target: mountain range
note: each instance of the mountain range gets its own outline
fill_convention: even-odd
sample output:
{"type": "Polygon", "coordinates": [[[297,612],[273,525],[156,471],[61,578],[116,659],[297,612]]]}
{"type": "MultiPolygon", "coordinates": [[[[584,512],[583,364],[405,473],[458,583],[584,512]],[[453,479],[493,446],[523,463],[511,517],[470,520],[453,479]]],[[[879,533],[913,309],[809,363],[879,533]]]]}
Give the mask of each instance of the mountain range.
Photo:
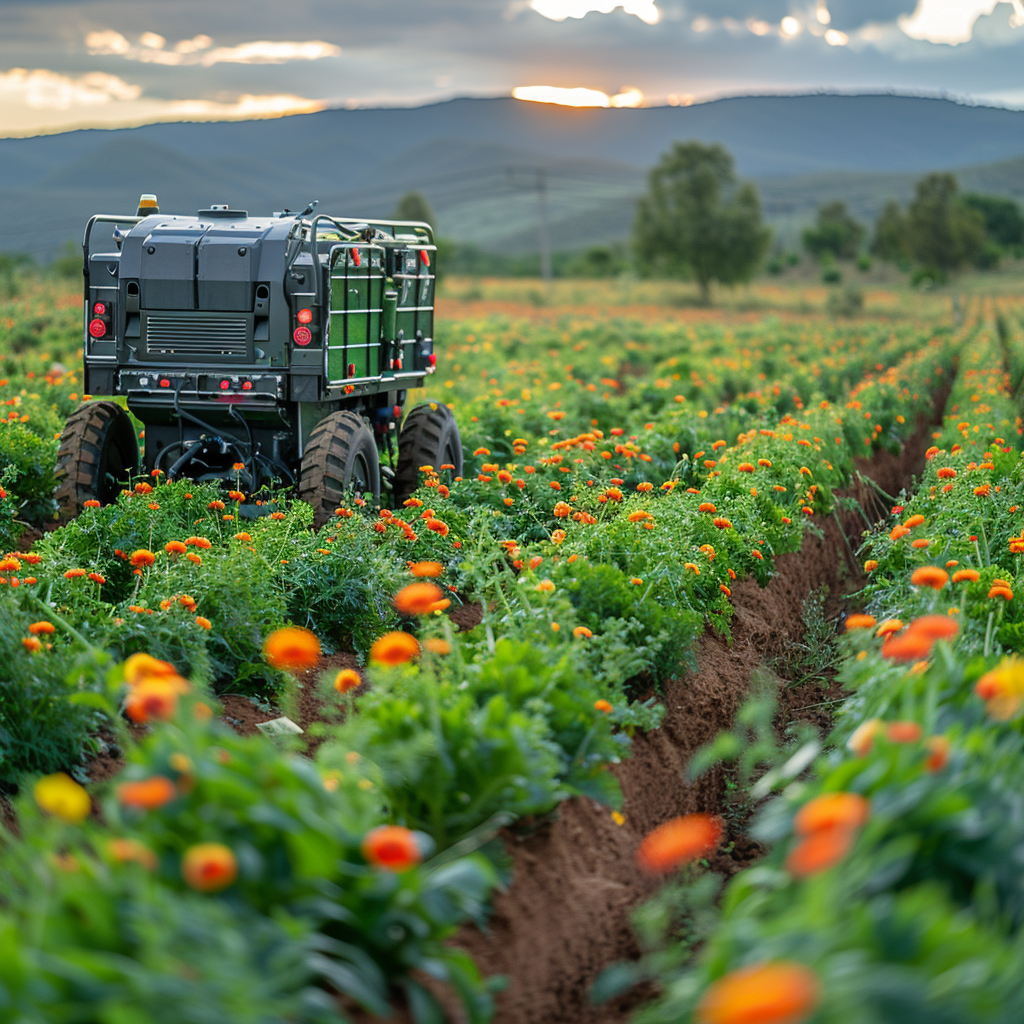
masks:
{"type": "Polygon", "coordinates": [[[78,240],[90,213],[133,211],[139,193],[156,192],[164,211],[190,213],[217,201],[258,212],[303,207],[309,199],[320,199],[320,211],[353,216],[387,216],[402,192],[418,188],[434,207],[441,235],[491,251],[518,253],[536,250],[541,188],[547,206],[553,249],[566,250],[625,238],[649,168],[676,139],[722,142],[734,155],[739,174],[758,183],[767,217],[785,245],[822,202],[841,197],[862,220],[871,221],[887,198],[909,199],[917,176],[932,170],[955,170],[963,188],[1024,198],[1024,112],[939,99],[890,95],[813,95],[735,97],[690,106],[630,109],[572,108],[499,99],[461,99],[419,108],[333,110],[272,120],[226,123],[164,123],[128,129],[88,130],[0,141],[0,250],[28,252],[41,259],[53,258],[69,239],[78,240]]]}

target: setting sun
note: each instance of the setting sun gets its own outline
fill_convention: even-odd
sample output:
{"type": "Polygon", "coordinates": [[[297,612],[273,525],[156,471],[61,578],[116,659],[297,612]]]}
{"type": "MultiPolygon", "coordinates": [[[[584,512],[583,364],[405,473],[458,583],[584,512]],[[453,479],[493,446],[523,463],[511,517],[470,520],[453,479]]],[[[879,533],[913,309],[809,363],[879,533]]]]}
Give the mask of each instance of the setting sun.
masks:
{"type": "Polygon", "coordinates": [[[530,102],[554,104],[575,107],[641,107],[644,102],[644,94],[636,87],[624,87],[618,95],[610,96],[603,91],[581,87],[571,88],[548,86],[523,86],[512,89],[512,96],[517,99],[530,102]]]}

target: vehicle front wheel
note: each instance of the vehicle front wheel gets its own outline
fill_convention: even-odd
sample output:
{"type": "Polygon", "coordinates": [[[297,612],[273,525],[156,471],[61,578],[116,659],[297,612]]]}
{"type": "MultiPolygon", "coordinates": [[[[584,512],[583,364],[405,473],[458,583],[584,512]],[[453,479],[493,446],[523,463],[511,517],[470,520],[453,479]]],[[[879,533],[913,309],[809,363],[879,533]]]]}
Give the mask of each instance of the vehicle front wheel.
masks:
{"type": "Polygon", "coordinates": [[[315,527],[320,528],[333,517],[336,508],[347,499],[369,493],[375,506],[380,501],[380,475],[378,451],[373,435],[363,420],[352,411],[338,411],[320,421],[312,431],[302,457],[298,490],[299,497],[314,507],[315,527]]]}
{"type": "Polygon", "coordinates": [[[98,501],[104,505],[113,503],[139,468],[139,452],[135,429],[127,412],[114,401],[100,401],[84,404],[71,415],[66,422],[57,455],[55,496],[62,518],[72,518],[81,512],[87,500],[98,501]]]}

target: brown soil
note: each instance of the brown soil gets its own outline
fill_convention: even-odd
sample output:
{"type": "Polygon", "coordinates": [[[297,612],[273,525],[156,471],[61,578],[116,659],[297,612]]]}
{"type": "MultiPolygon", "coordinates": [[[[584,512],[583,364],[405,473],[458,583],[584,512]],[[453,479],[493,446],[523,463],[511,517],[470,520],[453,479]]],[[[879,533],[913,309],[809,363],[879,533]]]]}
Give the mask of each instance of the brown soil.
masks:
{"type": "MultiPolygon", "coordinates": [[[[456,942],[472,955],[485,975],[505,975],[509,985],[499,996],[495,1024],[609,1024],[622,1021],[649,993],[636,991],[600,1008],[592,1005],[588,993],[601,971],[616,961],[635,959],[640,953],[630,922],[631,911],[658,887],[638,870],[633,855],[643,835],[677,815],[698,811],[721,812],[726,800],[724,773],[714,770],[695,782],[688,781],[685,768],[695,751],[732,723],[736,710],[749,694],[751,674],[773,656],[781,658],[803,632],[803,603],[812,590],[828,587],[827,613],[836,614],[863,579],[853,553],[867,524],[855,509],[820,522],[821,537],[807,531],[800,551],[779,558],[775,575],[765,589],[748,579],[733,587],[732,644],[707,630],[698,643],[696,674],[667,684],[664,695],[666,715],[661,729],[636,737],[630,758],[615,769],[624,794],[624,825],[616,826],[607,808],[581,797],[562,804],[555,815],[533,824],[520,823],[503,834],[513,866],[511,888],[497,895],[488,929],[465,927],[456,942]]],[[[932,424],[923,419],[912,438],[897,457],[885,452],[857,463],[859,471],[893,496],[921,470],[932,424]]],[[[804,719],[827,731],[830,721],[828,702],[842,695],[835,684],[814,683],[780,688],[779,726],[804,719]]],[[[730,876],[758,856],[759,848],[742,834],[730,834],[712,868],[730,876]]],[[[847,493],[877,516],[889,507],[872,486],[856,479],[847,493]]],[[[937,394],[933,422],[940,422],[949,387],[937,394]]]]}

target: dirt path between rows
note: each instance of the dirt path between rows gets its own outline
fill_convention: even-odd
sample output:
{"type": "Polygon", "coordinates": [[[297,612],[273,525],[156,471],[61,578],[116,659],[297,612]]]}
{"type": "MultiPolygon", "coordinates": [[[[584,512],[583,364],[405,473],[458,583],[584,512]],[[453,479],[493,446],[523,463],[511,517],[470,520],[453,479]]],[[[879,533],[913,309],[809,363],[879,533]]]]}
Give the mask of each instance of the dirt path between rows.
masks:
{"type": "MultiPolygon", "coordinates": [[[[651,993],[634,992],[604,1006],[593,1006],[588,993],[602,969],[617,961],[637,958],[640,952],[630,924],[630,914],[658,885],[635,866],[634,853],[643,835],[672,817],[697,811],[722,811],[726,795],[724,775],[718,770],[691,784],[684,771],[694,752],[730,724],[750,689],[751,673],[803,636],[803,602],[815,589],[828,587],[828,614],[842,609],[844,597],[862,585],[861,569],[852,556],[866,523],[859,511],[848,510],[826,520],[821,538],[808,531],[800,551],[780,557],[775,576],[764,590],[749,578],[733,587],[733,641],[731,645],[707,630],[698,643],[696,674],[668,683],[663,697],[667,712],[661,729],[635,737],[632,756],[615,769],[625,797],[623,826],[614,824],[608,809],[581,797],[566,802],[548,819],[507,829],[503,839],[513,863],[512,887],[497,895],[487,931],[464,927],[456,942],[474,957],[484,975],[505,975],[509,985],[497,998],[496,1024],[616,1024],[651,993]]],[[[938,393],[930,422],[924,417],[898,457],[882,451],[870,460],[858,460],[858,469],[888,495],[896,495],[921,471],[933,424],[940,423],[951,383],[938,393]]],[[[838,695],[838,689],[809,684],[781,688],[779,724],[805,718],[828,728],[828,715],[813,706],[838,695]]],[[[742,834],[728,836],[722,845],[735,844],[729,855],[719,854],[712,868],[731,875],[758,856],[757,847],[742,834]]],[[[859,480],[846,492],[874,517],[888,512],[888,505],[870,485],[859,480]]]]}

